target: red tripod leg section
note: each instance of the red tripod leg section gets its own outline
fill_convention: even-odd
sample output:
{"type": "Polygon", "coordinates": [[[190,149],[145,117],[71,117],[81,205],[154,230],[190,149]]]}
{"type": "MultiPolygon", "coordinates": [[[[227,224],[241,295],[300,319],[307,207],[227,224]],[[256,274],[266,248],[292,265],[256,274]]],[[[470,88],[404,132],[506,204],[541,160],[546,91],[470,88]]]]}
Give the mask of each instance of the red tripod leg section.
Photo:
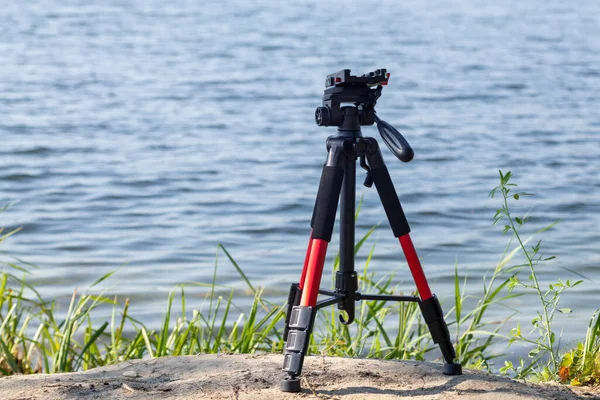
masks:
{"type": "Polygon", "coordinates": [[[410,270],[422,300],[426,300],[433,297],[423,270],[417,254],[409,234],[406,234],[398,238],[404,253],[410,270]]]}
{"type": "Polygon", "coordinates": [[[304,282],[305,280],[309,262],[310,258],[313,240],[312,235],[312,230],[310,236],[306,254],[302,273],[299,283],[299,289],[303,289],[304,282]]]}
{"type": "Polygon", "coordinates": [[[300,303],[300,306],[314,307],[316,303],[325,260],[328,242],[323,239],[313,239],[310,248],[310,255],[307,266],[304,282],[301,282],[302,288],[302,295],[300,303]]]}

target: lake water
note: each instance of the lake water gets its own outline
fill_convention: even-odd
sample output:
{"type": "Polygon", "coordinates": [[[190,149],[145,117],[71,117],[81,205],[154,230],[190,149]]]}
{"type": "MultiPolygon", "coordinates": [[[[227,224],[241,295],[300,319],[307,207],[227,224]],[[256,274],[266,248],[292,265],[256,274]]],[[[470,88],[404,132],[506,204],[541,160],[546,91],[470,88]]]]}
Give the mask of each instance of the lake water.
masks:
{"type": "MultiPolygon", "coordinates": [[[[75,287],[85,288],[102,274],[121,266],[108,291],[131,297],[136,314],[151,325],[157,325],[169,291],[181,282],[210,282],[218,243],[224,245],[256,285],[266,286],[269,298],[283,302],[290,283],[299,279],[309,230],[309,223],[325,151],[325,139],[336,129],[316,127],[313,118],[314,108],[320,105],[325,75],[347,67],[360,74],[383,66],[392,74],[378,106],[379,115],[402,131],[416,151],[414,162],[402,165],[385,147],[383,152],[413,230],[412,236],[434,291],[444,298],[451,297],[454,264],[471,279],[470,292],[480,291],[481,276],[498,262],[507,239],[490,223],[500,200],[487,197],[498,181],[498,170],[512,171],[523,190],[537,194],[518,203],[517,215],[531,211],[530,232],[556,220],[563,220],[554,231],[543,234],[544,254],[558,257],[540,270],[544,282],[575,277],[565,267],[591,279],[565,298],[565,305],[574,309],[564,334],[572,338],[583,335],[587,320],[598,305],[596,288],[600,261],[600,2],[510,1],[497,4],[481,1],[414,1],[396,2],[279,2],[105,1],[39,1],[2,3],[0,18],[0,205],[18,201],[0,216],[0,226],[24,228],[1,247],[3,251],[41,266],[32,277],[46,295],[68,298],[75,287]]],[[[405,292],[414,288],[396,239],[392,236],[375,192],[358,185],[357,194],[365,197],[357,227],[357,238],[381,221],[371,268],[382,275],[393,273],[405,292]]],[[[219,284],[243,287],[233,267],[220,255],[219,284]]],[[[515,320],[531,320],[536,305],[532,299],[521,299],[511,305],[521,312],[515,320]]],[[[360,269],[373,240],[358,255],[360,269]]],[[[374,128],[365,128],[362,133],[379,137],[374,128]]],[[[330,252],[333,258],[338,239],[334,239],[330,252]]]]}

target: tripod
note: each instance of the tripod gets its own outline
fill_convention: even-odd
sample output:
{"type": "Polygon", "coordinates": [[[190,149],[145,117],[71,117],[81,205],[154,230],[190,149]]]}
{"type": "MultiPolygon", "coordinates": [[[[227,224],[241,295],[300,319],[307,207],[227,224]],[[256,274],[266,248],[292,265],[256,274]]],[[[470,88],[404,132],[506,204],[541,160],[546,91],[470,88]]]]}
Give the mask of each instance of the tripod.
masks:
{"type": "Polygon", "coordinates": [[[455,352],[439,301],[431,291],[409,234],[410,229],[379,147],[375,138],[362,136],[361,125],[372,125],[375,121],[388,147],[403,161],[410,161],[413,155],[412,150],[401,134],[375,114],[374,105],[389,77],[385,70],[378,70],[368,76],[369,80],[365,84],[363,77],[350,77],[350,69],[328,76],[326,83],[328,87],[323,97],[325,106],[317,109],[316,118],[319,125],[338,125],[337,135],[327,138],[328,153],[321,178],[311,222],[311,234],[300,281],[291,285],[284,334],[285,341],[283,371],[288,374],[281,382],[281,390],[285,392],[296,392],[301,391],[300,376],[318,309],[335,304],[347,314],[346,319],[340,314],[340,321],[347,326],[355,320],[355,301],[365,300],[405,301],[418,303],[433,340],[440,348],[444,360],[443,373],[447,375],[458,375],[462,373],[461,365],[454,362],[455,352]],[[359,158],[361,167],[367,171],[365,186],[370,187],[374,183],[394,235],[398,238],[419,293],[419,297],[411,296],[363,294],[358,291],[358,280],[354,265],[356,163],[359,158]],[[336,274],[335,291],[319,289],[328,244],[331,239],[339,199],[340,207],[340,268],[336,274]],[[339,107],[349,99],[356,100],[354,106],[339,107]],[[326,299],[318,301],[318,294],[327,295],[326,299]],[[369,88],[377,83],[377,89],[369,88]]]}

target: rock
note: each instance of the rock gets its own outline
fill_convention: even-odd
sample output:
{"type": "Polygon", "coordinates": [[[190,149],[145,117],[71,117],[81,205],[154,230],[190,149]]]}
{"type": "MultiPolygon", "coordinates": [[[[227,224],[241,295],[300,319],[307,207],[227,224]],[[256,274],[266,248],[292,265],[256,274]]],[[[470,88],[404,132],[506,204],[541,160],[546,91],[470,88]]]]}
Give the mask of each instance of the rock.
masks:
{"type": "Polygon", "coordinates": [[[591,391],[558,385],[536,385],[482,372],[465,369],[465,374],[460,376],[443,376],[441,364],[410,361],[390,361],[328,357],[306,357],[303,371],[302,394],[282,393],[279,389],[283,357],[277,354],[261,355],[205,355],[182,357],[166,357],[157,359],[132,361],[94,369],[84,372],[54,375],[51,382],[48,375],[23,375],[0,378],[0,399],[5,400],[23,399],[23,394],[27,393],[28,398],[41,400],[84,399],[88,400],[159,399],[195,400],[199,399],[278,400],[298,400],[304,398],[351,400],[383,400],[409,397],[415,400],[473,399],[478,400],[525,400],[552,399],[569,400],[599,398],[577,394],[591,391]],[[90,390],[92,384],[95,391],[90,390]]]}
{"type": "Polygon", "coordinates": [[[122,376],[126,378],[138,378],[139,376],[139,374],[134,370],[129,370],[122,373],[122,376]]]}

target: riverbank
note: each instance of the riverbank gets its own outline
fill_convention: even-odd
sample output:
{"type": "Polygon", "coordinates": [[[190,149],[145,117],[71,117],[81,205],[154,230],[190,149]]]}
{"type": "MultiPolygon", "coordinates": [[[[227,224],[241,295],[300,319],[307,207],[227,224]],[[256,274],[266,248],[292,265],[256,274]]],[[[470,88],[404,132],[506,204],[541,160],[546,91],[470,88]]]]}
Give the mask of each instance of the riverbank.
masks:
{"type": "Polygon", "coordinates": [[[258,399],[262,400],[309,399],[349,399],[374,400],[404,397],[423,400],[444,399],[475,399],[479,400],[506,399],[600,399],[598,395],[587,389],[553,385],[539,385],[513,380],[483,372],[468,370],[461,376],[443,376],[439,364],[409,361],[388,361],[331,357],[307,357],[304,370],[303,391],[299,394],[281,393],[278,387],[282,374],[280,370],[282,355],[200,355],[183,357],[166,357],[154,359],[130,361],[77,373],[22,375],[0,378],[0,392],[4,400],[100,399],[104,400],[123,399],[258,399]]]}

